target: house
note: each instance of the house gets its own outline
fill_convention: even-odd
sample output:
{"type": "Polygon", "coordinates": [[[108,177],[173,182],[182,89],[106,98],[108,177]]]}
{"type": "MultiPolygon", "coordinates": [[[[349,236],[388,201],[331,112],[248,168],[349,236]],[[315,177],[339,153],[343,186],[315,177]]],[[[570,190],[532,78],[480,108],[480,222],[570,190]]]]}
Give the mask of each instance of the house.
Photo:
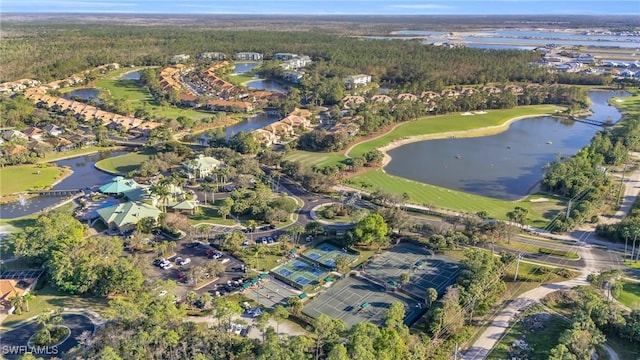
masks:
{"type": "Polygon", "coordinates": [[[146,218],[151,218],[157,221],[161,213],[161,212],[157,207],[140,202],[132,201],[118,204],[108,207],[100,209],[96,211],[100,219],[107,225],[109,229],[116,230],[122,233],[134,229],[139,221],[146,218]]]}
{"type": "Polygon", "coordinates": [[[40,129],[36,127],[31,127],[27,129],[22,132],[30,139],[34,140],[38,140],[42,139],[43,134],[41,129],[40,129]]]}
{"type": "Polygon", "coordinates": [[[435,92],[431,91],[424,91],[425,92],[422,92],[421,97],[422,99],[431,100],[440,97],[440,95],[435,92]]]}
{"type": "Polygon", "coordinates": [[[0,314],[12,314],[15,309],[11,304],[11,298],[18,296],[23,296],[31,291],[35,285],[39,276],[42,272],[38,272],[37,277],[33,278],[32,277],[15,279],[16,278],[8,279],[0,279],[0,314]]]}
{"type": "Polygon", "coordinates": [[[344,119],[339,122],[329,129],[329,131],[335,133],[340,132],[344,132],[351,137],[356,136],[359,132],[360,128],[358,124],[354,122],[344,121],[344,119]]]}
{"type": "Polygon", "coordinates": [[[408,93],[402,93],[397,96],[397,99],[401,101],[411,101],[413,102],[418,100],[418,98],[416,95],[408,93]]]}
{"type": "Polygon", "coordinates": [[[197,56],[201,59],[218,60],[225,60],[227,55],[221,52],[205,52],[200,54],[197,56]]]}
{"type": "Polygon", "coordinates": [[[200,154],[194,159],[183,162],[182,165],[188,173],[189,178],[196,177],[201,179],[211,175],[215,169],[221,167],[223,163],[220,160],[200,154]]]}
{"type": "Polygon", "coordinates": [[[460,94],[463,95],[471,95],[476,93],[479,91],[475,88],[463,88],[460,90],[460,94]]]}
{"type": "Polygon", "coordinates": [[[199,206],[199,200],[183,200],[176,202],[169,202],[167,206],[170,209],[174,212],[177,212],[190,214],[194,214],[197,210],[199,206]]]}
{"type": "Polygon", "coordinates": [[[304,73],[300,71],[286,71],[282,74],[284,79],[293,83],[300,83],[300,82],[304,75],[304,73]]]}
{"type": "Polygon", "coordinates": [[[190,57],[190,55],[183,54],[179,54],[172,57],[171,60],[170,60],[172,64],[176,64],[187,61],[190,57]]]}
{"type": "Polygon", "coordinates": [[[145,135],[149,135],[150,131],[159,127],[163,126],[163,124],[158,122],[143,121],[136,129],[145,135]]]}
{"type": "Polygon", "coordinates": [[[15,138],[27,140],[28,136],[21,132],[16,130],[8,130],[3,133],[3,138],[8,141],[9,141],[15,138]]]}
{"type": "Polygon", "coordinates": [[[352,75],[348,76],[344,79],[344,82],[347,88],[357,88],[357,87],[371,83],[372,79],[370,75],[360,74],[356,75],[352,75]]]}
{"type": "Polygon", "coordinates": [[[446,97],[453,97],[455,98],[459,96],[460,95],[459,92],[453,89],[446,89],[441,92],[441,96],[446,97]]]}
{"type": "Polygon", "coordinates": [[[238,101],[216,100],[211,100],[207,102],[206,107],[210,110],[218,111],[241,112],[248,112],[253,110],[253,105],[248,102],[238,101]]]}
{"type": "Polygon", "coordinates": [[[482,91],[491,94],[498,94],[502,92],[503,91],[499,88],[494,86],[486,86],[482,88],[482,91]]]}
{"type": "Polygon", "coordinates": [[[239,52],[234,55],[235,59],[240,60],[248,60],[255,61],[262,60],[263,58],[263,54],[255,52],[239,52]]]}
{"type": "Polygon", "coordinates": [[[8,155],[19,155],[19,154],[27,152],[28,150],[25,146],[18,144],[8,144],[10,145],[4,147],[4,153],[8,155]]]}
{"type": "Polygon", "coordinates": [[[388,103],[392,101],[392,98],[386,95],[374,95],[371,99],[372,102],[381,103],[388,103]]]}
{"type": "Polygon", "coordinates": [[[186,106],[194,107],[197,106],[197,99],[198,99],[196,95],[189,93],[188,93],[183,92],[179,94],[179,98],[181,105],[186,106]]]}
{"type": "Polygon", "coordinates": [[[276,53],[273,55],[273,59],[282,60],[290,60],[298,57],[298,55],[297,54],[287,53],[276,53]]]}
{"type": "Polygon", "coordinates": [[[294,129],[290,124],[282,122],[283,121],[278,121],[267,126],[263,129],[269,131],[276,135],[278,138],[285,137],[290,137],[294,135],[295,134],[295,130],[294,129]]]}
{"type": "Polygon", "coordinates": [[[61,137],[56,137],[58,138],[50,138],[43,141],[49,144],[57,151],[64,151],[71,150],[74,146],[74,144],[69,140],[65,138],[61,137]]]}
{"type": "Polygon", "coordinates": [[[357,106],[364,103],[365,101],[365,99],[361,96],[347,96],[343,98],[342,101],[345,107],[348,107],[348,105],[352,104],[357,106]]]}
{"type": "Polygon", "coordinates": [[[278,136],[273,133],[270,131],[263,129],[258,129],[253,132],[254,136],[258,142],[266,146],[270,146],[274,144],[274,143],[278,141],[278,136]]]}
{"type": "Polygon", "coordinates": [[[303,57],[298,57],[288,60],[284,61],[280,66],[284,68],[285,70],[298,69],[302,68],[312,63],[312,61],[309,56],[301,56],[303,57]]]}
{"type": "Polygon", "coordinates": [[[288,124],[292,127],[295,128],[304,128],[309,127],[310,123],[306,118],[301,116],[290,114],[290,115],[281,120],[280,121],[280,122],[288,124]]]}

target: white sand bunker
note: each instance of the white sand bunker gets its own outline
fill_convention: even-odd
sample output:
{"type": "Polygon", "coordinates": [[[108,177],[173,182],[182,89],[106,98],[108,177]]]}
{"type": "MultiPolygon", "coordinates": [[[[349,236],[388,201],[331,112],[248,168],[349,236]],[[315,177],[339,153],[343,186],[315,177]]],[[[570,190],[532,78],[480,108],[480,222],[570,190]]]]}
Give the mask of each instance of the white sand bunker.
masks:
{"type": "Polygon", "coordinates": [[[546,202],[550,200],[547,198],[542,197],[542,198],[531,199],[530,202],[536,203],[541,202],[546,202]]]}
{"type": "Polygon", "coordinates": [[[469,112],[465,112],[460,115],[465,116],[475,115],[473,113],[469,112]]]}
{"type": "Polygon", "coordinates": [[[621,99],[620,99],[618,99],[614,100],[618,103],[621,103],[625,101],[621,99]]]}

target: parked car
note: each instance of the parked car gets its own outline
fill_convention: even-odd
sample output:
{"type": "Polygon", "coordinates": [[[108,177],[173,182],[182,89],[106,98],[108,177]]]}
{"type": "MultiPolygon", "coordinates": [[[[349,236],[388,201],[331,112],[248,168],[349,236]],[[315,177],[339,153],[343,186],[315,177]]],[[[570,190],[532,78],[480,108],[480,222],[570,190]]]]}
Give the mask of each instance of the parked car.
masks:
{"type": "Polygon", "coordinates": [[[178,261],[177,259],[176,262],[177,264],[182,266],[187,265],[192,262],[190,258],[185,258],[187,259],[181,259],[178,261]]]}
{"type": "Polygon", "coordinates": [[[246,337],[248,336],[251,329],[252,329],[252,325],[251,327],[250,325],[245,328],[243,328],[240,334],[241,336],[246,337]]]}
{"type": "Polygon", "coordinates": [[[173,268],[173,265],[170,263],[166,263],[162,265],[161,264],[161,268],[165,270],[167,270],[173,268]]]}
{"type": "Polygon", "coordinates": [[[201,246],[201,243],[197,242],[192,242],[185,245],[188,248],[197,248],[201,246]]]}

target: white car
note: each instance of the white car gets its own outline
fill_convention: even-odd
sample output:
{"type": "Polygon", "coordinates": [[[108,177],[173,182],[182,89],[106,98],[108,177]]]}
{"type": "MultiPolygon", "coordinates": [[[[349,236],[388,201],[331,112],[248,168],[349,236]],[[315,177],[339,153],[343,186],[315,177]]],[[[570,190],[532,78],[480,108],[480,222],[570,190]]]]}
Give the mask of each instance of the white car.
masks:
{"type": "Polygon", "coordinates": [[[165,270],[167,270],[173,268],[173,265],[170,263],[165,264],[161,265],[161,268],[165,270]]]}
{"type": "Polygon", "coordinates": [[[180,258],[180,261],[176,260],[176,263],[179,265],[186,265],[190,263],[191,261],[191,259],[189,258],[184,259],[180,258]]]}
{"type": "Polygon", "coordinates": [[[162,292],[161,290],[158,296],[162,297],[163,296],[167,295],[168,292],[166,290],[162,290],[162,292]]]}

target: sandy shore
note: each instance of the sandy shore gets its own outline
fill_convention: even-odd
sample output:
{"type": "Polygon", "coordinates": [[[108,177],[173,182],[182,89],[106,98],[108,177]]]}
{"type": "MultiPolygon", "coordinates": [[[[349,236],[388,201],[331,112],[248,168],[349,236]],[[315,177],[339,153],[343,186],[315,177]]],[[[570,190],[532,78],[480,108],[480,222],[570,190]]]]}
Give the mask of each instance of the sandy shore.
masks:
{"type": "Polygon", "coordinates": [[[384,167],[393,159],[387,152],[401,146],[415,142],[426,140],[442,139],[455,137],[458,138],[467,138],[494,135],[507,130],[512,123],[528,118],[537,117],[541,115],[537,115],[528,115],[516,117],[508,120],[502,124],[498,125],[466,130],[445,132],[441,133],[417,135],[403,138],[395,140],[384,146],[377,149],[384,155],[380,168],[384,171],[384,167]]]}

